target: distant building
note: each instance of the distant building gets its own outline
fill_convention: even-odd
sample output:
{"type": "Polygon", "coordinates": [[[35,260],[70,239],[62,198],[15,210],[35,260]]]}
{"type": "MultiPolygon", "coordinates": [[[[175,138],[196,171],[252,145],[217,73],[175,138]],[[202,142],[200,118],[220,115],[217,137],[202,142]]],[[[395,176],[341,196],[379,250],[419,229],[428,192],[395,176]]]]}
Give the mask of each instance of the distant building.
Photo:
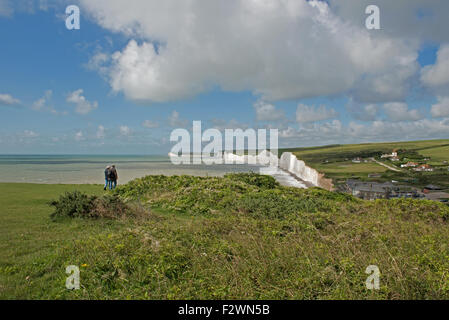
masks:
{"type": "Polygon", "coordinates": [[[415,190],[397,190],[391,192],[390,195],[389,199],[402,198],[407,198],[405,199],[412,198],[421,198],[424,196],[420,194],[415,190]]]}
{"type": "Polygon", "coordinates": [[[358,157],[356,158],[355,158],[351,161],[354,163],[361,163],[362,162],[362,158],[358,157]]]}
{"type": "Polygon", "coordinates": [[[368,200],[383,199],[388,199],[393,186],[391,183],[364,182],[358,180],[348,179],[346,183],[347,188],[347,192],[351,193],[352,195],[362,199],[368,200]]]}
{"type": "Polygon", "coordinates": [[[401,167],[402,168],[414,168],[418,166],[420,164],[413,162],[407,162],[406,164],[402,164],[401,167]]]}
{"type": "Polygon", "coordinates": [[[365,200],[385,199],[400,198],[417,198],[421,197],[417,190],[413,190],[409,187],[405,186],[397,186],[392,183],[388,182],[384,183],[372,182],[365,182],[358,180],[348,179],[346,183],[346,192],[351,193],[352,195],[365,200]]]}
{"type": "Polygon", "coordinates": [[[414,168],[414,171],[421,172],[433,172],[434,170],[430,165],[426,164],[421,164],[423,165],[420,165],[416,168],[414,168]]]}
{"type": "Polygon", "coordinates": [[[396,149],[395,148],[391,154],[385,154],[381,155],[381,158],[388,158],[393,161],[399,161],[399,159],[398,154],[396,149]]]}

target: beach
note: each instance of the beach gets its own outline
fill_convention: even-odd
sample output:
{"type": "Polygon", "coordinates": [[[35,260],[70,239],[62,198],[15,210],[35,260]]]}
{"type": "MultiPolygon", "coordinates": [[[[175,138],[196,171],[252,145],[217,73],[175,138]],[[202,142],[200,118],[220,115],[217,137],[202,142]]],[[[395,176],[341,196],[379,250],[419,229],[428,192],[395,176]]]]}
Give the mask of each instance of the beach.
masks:
{"type": "Polygon", "coordinates": [[[169,175],[222,176],[227,173],[237,172],[259,172],[260,166],[243,164],[225,165],[173,165],[167,156],[157,156],[129,155],[125,156],[93,155],[0,155],[0,182],[21,183],[60,184],[104,184],[104,170],[107,165],[115,164],[118,171],[120,184],[126,183],[134,179],[148,175],[169,175]]]}

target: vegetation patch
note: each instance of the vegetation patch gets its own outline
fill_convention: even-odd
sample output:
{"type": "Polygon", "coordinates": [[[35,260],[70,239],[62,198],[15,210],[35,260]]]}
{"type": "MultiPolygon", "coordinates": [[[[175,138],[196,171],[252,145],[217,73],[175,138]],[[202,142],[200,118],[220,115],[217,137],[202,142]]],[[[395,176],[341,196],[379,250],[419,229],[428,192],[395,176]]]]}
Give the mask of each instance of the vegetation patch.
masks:
{"type": "Polygon", "coordinates": [[[135,217],[142,214],[142,210],[134,206],[127,204],[116,194],[107,194],[102,196],[90,195],[77,191],[70,192],[67,192],[60,196],[58,200],[52,200],[49,204],[54,207],[54,212],[49,216],[54,220],[61,218],[108,218],[112,219],[132,216],[135,217]]]}
{"type": "Polygon", "coordinates": [[[236,174],[220,178],[179,176],[175,177],[150,176],[135,180],[111,193],[103,193],[101,186],[26,185],[0,184],[0,203],[4,209],[0,213],[0,299],[341,299],[449,299],[449,207],[437,202],[407,199],[364,201],[345,194],[314,188],[305,190],[280,186],[269,177],[252,174],[236,174]],[[67,275],[65,271],[70,264],[80,267],[81,290],[67,290],[65,286],[67,275]],[[380,271],[380,290],[368,290],[364,284],[368,275],[364,272],[369,265],[377,265],[380,271]],[[89,217],[89,219],[61,219],[55,224],[48,218],[52,208],[47,203],[56,194],[62,195],[58,201],[54,201],[55,217],[89,217]],[[146,219],[117,219],[117,217],[136,217],[140,209],[146,219]]]}
{"type": "Polygon", "coordinates": [[[283,218],[303,212],[335,211],[336,202],[344,201],[343,207],[358,200],[346,194],[328,192],[318,188],[302,189],[280,186],[273,177],[251,173],[227,174],[223,178],[213,177],[202,177],[180,176],[165,177],[161,176],[149,176],[132,181],[126,185],[118,188],[117,194],[128,201],[139,201],[143,203],[181,213],[201,215],[244,213],[255,217],[276,218],[283,218]]]}

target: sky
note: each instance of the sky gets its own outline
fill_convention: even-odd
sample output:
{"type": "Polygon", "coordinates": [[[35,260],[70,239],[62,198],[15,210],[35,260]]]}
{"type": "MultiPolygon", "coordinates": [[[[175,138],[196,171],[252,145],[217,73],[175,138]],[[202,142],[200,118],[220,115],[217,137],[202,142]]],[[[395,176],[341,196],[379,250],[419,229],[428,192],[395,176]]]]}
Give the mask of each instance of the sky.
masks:
{"type": "Polygon", "coordinates": [[[165,0],[122,0],[20,1],[0,0],[0,154],[166,154],[174,145],[169,136],[176,127],[191,130],[193,120],[202,121],[202,128],[231,129],[279,129],[279,147],[300,147],[336,144],[449,138],[449,19],[449,1],[441,0],[330,0],[326,1],[286,0],[165,0]],[[66,8],[69,4],[80,7],[80,30],[69,30],[66,26],[66,8]],[[366,29],[367,5],[377,5],[380,10],[380,29],[366,29]]]}

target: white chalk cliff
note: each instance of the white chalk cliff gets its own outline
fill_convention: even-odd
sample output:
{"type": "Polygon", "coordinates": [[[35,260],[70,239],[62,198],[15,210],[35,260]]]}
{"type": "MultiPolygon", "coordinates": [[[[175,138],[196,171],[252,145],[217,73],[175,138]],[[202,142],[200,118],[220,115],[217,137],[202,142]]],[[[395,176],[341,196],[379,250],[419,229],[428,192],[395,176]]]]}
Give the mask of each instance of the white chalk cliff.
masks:
{"type": "MultiPolygon", "coordinates": [[[[224,152],[222,159],[223,163],[228,164],[250,164],[266,166],[260,170],[261,174],[266,174],[271,175],[283,184],[286,185],[302,188],[307,188],[305,182],[309,185],[317,186],[329,190],[333,190],[333,185],[331,179],[326,179],[323,174],[320,173],[316,170],[306,165],[304,161],[297,159],[297,157],[290,152],[286,152],[281,155],[280,159],[270,151],[264,150],[255,155],[238,155],[228,152],[224,152]],[[294,177],[298,178],[296,182],[294,177]]],[[[177,157],[177,156],[172,153],[168,153],[172,160],[177,157]]],[[[190,155],[188,155],[184,160],[190,160],[190,155]]]]}
{"type": "MultiPolygon", "coordinates": [[[[273,154],[265,149],[256,156],[240,156],[230,153],[225,153],[224,158],[237,163],[248,163],[264,165],[270,165],[270,168],[277,167],[285,171],[301,180],[313,185],[319,187],[329,190],[333,189],[332,181],[323,177],[325,176],[316,170],[306,165],[304,161],[297,159],[296,156],[289,152],[283,153],[279,159],[273,154]],[[250,160],[253,162],[248,162],[250,160]]],[[[279,171],[274,170],[261,170],[261,173],[266,172],[277,172],[279,175],[279,171]]],[[[305,184],[299,183],[296,187],[305,187],[305,184]]]]}
{"type": "Polygon", "coordinates": [[[279,163],[279,167],[293,174],[304,181],[309,182],[316,186],[319,186],[319,180],[320,176],[319,172],[314,169],[307,166],[304,161],[298,160],[296,156],[289,152],[284,152],[281,156],[279,163]]]}

